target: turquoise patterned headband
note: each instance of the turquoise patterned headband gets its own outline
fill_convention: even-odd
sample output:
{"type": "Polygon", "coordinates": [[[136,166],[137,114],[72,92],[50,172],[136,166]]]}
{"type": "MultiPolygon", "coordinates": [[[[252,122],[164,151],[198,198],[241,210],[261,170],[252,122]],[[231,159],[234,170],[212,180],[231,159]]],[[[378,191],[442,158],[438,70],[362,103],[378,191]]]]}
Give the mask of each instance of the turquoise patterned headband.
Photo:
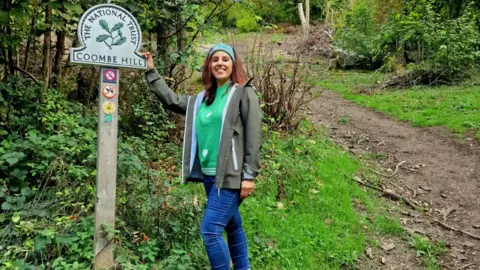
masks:
{"type": "Polygon", "coordinates": [[[210,51],[208,56],[210,57],[211,56],[216,52],[218,51],[222,51],[226,53],[230,56],[234,63],[235,61],[234,51],[233,48],[228,45],[222,43],[214,46],[210,51]]]}

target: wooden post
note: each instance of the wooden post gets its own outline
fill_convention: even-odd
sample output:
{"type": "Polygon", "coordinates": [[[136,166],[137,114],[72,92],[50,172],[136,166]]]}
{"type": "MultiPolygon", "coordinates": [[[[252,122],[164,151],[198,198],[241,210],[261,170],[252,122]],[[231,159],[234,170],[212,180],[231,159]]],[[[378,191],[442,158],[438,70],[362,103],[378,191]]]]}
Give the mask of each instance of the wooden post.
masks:
{"type": "Polygon", "coordinates": [[[77,26],[78,42],[80,47],[70,48],[70,63],[97,65],[101,66],[99,97],[99,119],[97,143],[97,171],[95,209],[94,258],[93,265],[94,269],[108,269],[114,267],[115,263],[113,253],[114,245],[116,184],[118,117],[119,75],[118,67],[129,68],[146,69],[146,59],[139,53],[142,42],[142,33],[138,23],[131,13],[119,6],[111,4],[99,4],[90,8],[82,15],[77,26]],[[111,32],[115,32],[116,38],[112,39],[111,32]]]}
{"type": "Polygon", "coordinates": [[[117,157],[118,110],[119,70],[114,68],[101,68],[99,99],[99,120],[97,144],[98,151],[97,156],[96,204],[95,205],[95,219],[94,252],[95,256],[94,263],[94,269],[108,269],[114,265],[114,260],[113,251],[114,243],[112,239],[107,239],[106,230],[114,230],[115,222],[116,177],[117,157]]]}

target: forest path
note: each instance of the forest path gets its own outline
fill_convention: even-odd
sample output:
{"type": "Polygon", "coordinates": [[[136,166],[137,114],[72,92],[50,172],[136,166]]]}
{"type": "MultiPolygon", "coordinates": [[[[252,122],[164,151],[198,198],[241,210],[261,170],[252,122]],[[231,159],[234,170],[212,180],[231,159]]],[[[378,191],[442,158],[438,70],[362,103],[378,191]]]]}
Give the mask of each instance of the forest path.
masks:
{"type": "Polygon", "coordinates": [[[480,148],[477,142],[467,139],[459,139],[443,128],[421,128],[413,127],[408,123],[396,120],[345,100],[335,93],[327,90],[322,92],[321,97],[309,104],[309,115],[314,122],[326,127],[331,138],[339,144],[345,146],[358,155],[376,153],[386,157],[380,163],[386,170],[381,174],[392,175],[398,165],[398,170],[393,177],[384,177],[382,184],[399,194],[419,203],[426,211],[417,211],[403,212],[402,224],[408,230],[423,234],[435,240],[443,240],[451,250],[443,257],[442,268],[459,269],[480,269],[480,240],[459,232],[455,232],[440,225],[435,219],[454,228],[479,236],[480,230],[480,148]]]}

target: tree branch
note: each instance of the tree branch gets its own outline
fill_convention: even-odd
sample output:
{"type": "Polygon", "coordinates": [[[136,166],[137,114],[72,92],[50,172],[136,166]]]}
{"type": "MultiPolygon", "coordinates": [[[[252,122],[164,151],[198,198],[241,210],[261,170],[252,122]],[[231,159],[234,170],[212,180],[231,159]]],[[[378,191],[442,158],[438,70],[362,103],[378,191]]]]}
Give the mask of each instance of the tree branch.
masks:
{"type": "MultiPolygon", "coordinates": [[[[13,65],[13,68],[28,76],[30,78],[37,83],[41,83],[36,77],[27,71],[15,65],[13,65]]],[[[9,63],[3,59],[0,59],[1,62],[7,64],[9,63]]]]}
{"type": "MultiPolygon", "coordinates": [[[[203,26],[205,25],[213,18],[218,16],[232,7],[235,2],[233,0],[230,4],[230,5],[216,14],[215,13],[215,12],[222,3],[222,1],[219,1],[204,21],[203,26]]],[[[190,49],[194,41],[201,30],[202,28],[202,26],[199,26],[197,30],[190,41],[190,42],[186,50],[187,52],[189,48],[190,49]]],[[[176,63],[171,65],[168,73],[170,77],[172,77],[172,73],[177,64],[176,63]]]]}
{"type": "Polygon", "coordinates": [[[179,32],[183,30],[191,19],[196,14],[191,14],[193,15],[189,16],[182,26],[174,32],[169,35],[165,36],[160,37],[163,39],[169,38],[175,35],[179,32]]]}

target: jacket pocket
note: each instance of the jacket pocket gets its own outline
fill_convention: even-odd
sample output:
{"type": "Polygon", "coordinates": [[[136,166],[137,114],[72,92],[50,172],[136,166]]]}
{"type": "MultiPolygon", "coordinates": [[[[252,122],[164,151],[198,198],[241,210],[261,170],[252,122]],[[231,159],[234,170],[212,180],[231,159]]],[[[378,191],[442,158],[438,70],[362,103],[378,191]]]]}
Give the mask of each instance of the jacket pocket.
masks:
{"type": "Polygon", "coordinates": [[[235,145],[235,139],[236,138],[232,137],[232,154],[233,168],[235,172],[238,172],[238,164],[237,153],[235,145]]]}

